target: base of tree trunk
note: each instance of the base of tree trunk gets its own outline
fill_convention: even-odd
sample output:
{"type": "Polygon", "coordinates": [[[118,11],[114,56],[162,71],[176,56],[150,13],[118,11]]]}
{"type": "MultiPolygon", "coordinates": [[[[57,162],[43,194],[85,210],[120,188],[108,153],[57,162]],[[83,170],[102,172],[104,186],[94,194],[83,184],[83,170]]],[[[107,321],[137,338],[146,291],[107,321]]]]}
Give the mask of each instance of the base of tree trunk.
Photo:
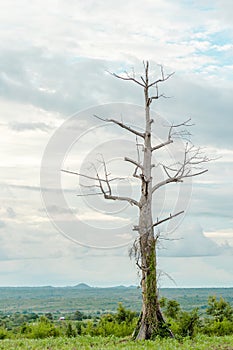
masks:
{"type": "Polygon", "coordinates": [[[141,314],[138,321],[136,328],[133,334],[133,338],[136,340],[147,340],[152,339],[157,335],[159,335],[163,337],[169,337],[174,338],[174,336],[172,332],[167,325],[165,320],[160,309],[161,308],[158,308],[156,316],[157,316],[157,321],[156,325],[151,325],[151,323],[147,322],[142,312],[141,314]]]}

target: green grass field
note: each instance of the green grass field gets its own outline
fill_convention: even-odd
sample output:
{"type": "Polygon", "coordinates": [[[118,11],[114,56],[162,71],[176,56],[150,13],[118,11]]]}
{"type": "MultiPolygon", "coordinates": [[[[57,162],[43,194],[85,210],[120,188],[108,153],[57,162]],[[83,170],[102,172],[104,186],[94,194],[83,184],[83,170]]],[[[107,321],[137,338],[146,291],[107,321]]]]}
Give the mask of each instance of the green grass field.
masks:
{"type": "Polygon", "coordinates": [[[0,350],[74,350],[96,349],[101,350],[129,350],[133,349],[137,350],[142,349],[175,350],[202,350],[206,349],[211,350],[228,350],[233,349],[233,336],[217,337],[210,337],[200,336],[193,340],[189,339],[185,339],[181,342],[170,339],[160,339],[153,341],[134,342],[126,339],[122,339],[111,337],[104,338],[98,337],[81,336],[76,338],[53,338],[38,340],[30,340],[26,339],[14,340],[0,340],[0,350]]]}

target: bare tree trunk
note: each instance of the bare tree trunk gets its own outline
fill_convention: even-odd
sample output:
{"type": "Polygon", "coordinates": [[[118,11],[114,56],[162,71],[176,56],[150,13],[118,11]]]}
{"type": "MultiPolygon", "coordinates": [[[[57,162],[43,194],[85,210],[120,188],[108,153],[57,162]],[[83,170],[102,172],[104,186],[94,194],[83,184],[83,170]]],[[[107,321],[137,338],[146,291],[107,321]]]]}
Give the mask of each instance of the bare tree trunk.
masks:
{"type": "Polygon", "coordinates": [[[144,95],[145,97],[145,127],[144,150],[143,165],[141,179],[142,177],[141,189],[139,224],[139,233],[141,265],[142,276],[141,280],[142,296],[142,302],[143,302],[141,315],[135,336],[136,339],[150,339],[155,332],[156,332],[160,322],[164,322],[159,305],[157,288],[156,255],[156,240],[154,236],[152,209],[152,178],[151,174],[152,164],[151,126],[152,122],[153,122],[150,117],[150,105],[148,93],[148,64],[146,68],[144,95]]]}
{"type": "MultiPolygon", "coordinates": [[[[141,259],[142,267],[141,265],[142,275],[141,283],[142,293],[142,308],[141,315],[138,322],[136,329],[134,333],[134,338],[137,340],[151,339],[154,335],[158,334],[159,331],[164,324],[165,326],[165,320],[163,316],[160,308],[158,296],[157,277],[156,249],[156,240],[152,234],[148,234],[146,239],[141,239],[141,243],[140,247],[141,253],[141,259]]],[[[168,336],[173,337],[172,331],[167,328],[166,332],[168,336]]]]}

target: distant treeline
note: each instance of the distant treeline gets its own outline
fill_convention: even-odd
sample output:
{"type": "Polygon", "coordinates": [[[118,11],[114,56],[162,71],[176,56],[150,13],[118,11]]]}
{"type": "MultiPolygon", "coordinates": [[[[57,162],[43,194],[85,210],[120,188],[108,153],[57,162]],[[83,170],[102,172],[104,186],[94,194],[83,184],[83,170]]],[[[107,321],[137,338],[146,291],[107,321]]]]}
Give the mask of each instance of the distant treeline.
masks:
{"type": "MultiPolygon", "coordinates": [[[[14,287],[0,287],[0,311],[9,314],[18,312],[25,313],[32,313],[43,314],[47,312],[55,313],[59,310],[60,313],[71,313],[77,310],[87,314],[97,314],[105,312],[114,312],[117,308],[119,302],[123,303],[125,307],[130,309],[136,312],[140,312],[141,308],[141,290],[135,286],[128,287],[98,288],[90,287],[84,284],[80,284],[73,287],[14,287]]],[[[209,295],[221,296],[233,305],[233,288],[165,288],[160,290],[160,297],[164,297],[177,300],[181,306],[183,310],[188,311],[197,306],[200,310],[205,310],[208,306],[207,300],[209,295]]]]}

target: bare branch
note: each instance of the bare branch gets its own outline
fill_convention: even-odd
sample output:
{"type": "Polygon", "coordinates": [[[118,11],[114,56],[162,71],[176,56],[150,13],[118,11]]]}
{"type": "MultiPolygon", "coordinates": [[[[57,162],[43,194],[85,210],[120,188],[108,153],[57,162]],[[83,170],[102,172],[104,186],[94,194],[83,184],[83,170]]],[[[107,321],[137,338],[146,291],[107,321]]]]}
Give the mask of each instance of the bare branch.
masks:
{"type": "Polygon", "coordinates": [[[172,125],[173,128],[177,128],[182,126],[186,126],[191,127],[189,126],[193,126],[196,124],[191,123],[193,124],[189,124],[189,123],[191,120],[191,118],[188,118],[187,120],[179,124],[172,125]]]}
{"type": "Polygon", "coordinates": [[[116,124],[125,129],[129,131],[134,134],[143,138],[145,138],[145,134],[140,132],[139,132],[131,127],[128,126],[122,122],[120,122],[114,119],[108,119],[102,118],[96,115],[93,116],[103,121],[112,123],[116,124]]]}
{"type": "Polygon", "coordinates": [[[188,175],[185,176],[186,178],[191,177],[197,176],[205,173],[208,172],[208,169],[204,169],[206,170],[200,171],[200,172],[188,175]]]}
{"type": "Polygon", "coordinates": [[[117,200],[122,201],[126,201],[130,203],[132,205],[136,205],[134,206],[140,207],[140,206],[139,202],[129,197],[123,197],[119,196],[109,195],[106,193],[104,195],[105,199],[117,200]]]}
{"type": "Polygon", "coordinates": [[[160,182],[153,186],[152,190],[152,194],[153,193],[158,189],[163,186],[169,183],[173,183],[182,182],[182,180],[174,177],[170,177],[172,178],[168,178],[160,182]]]}
{"type": "Polygon", "coordinates": [[[85,178],[97,181],[102,180],[100,181],[105,181],[105,179],[99,179],[96,177],[89,176],[85,174],[83,174],[76,172],[63,169],[61,169],[61,172],[64,172],[70,174],[76,175],[81,177],[85,177],[85,178]]]}
{"type": "Polygon", "coordinates": [[[162,240],[167,241],[179,241],[182,239],[180,238],[166,238],[162,236],[161,236],[158,237],[160,242],[162,240]]]}
{"type": "MultiPolygon", "coordinates": [[[[61,172],[65,172],[66,173],[75,175],[89,179],[93,180],[98,181],[106,182],[106,179],[95,177],[94,177],[84,174],[76,172],[63,169],[61,169],[61,172]]],[[[108,180],[110,182],[116,181],[123,180],[127,179],[124,177],[115,177],[108,180]]],[[[83,187],[87,187],[87,186],[82,184],[83,187]]],[[[92,187],[92,186],[93,185],[89,186],[92,187]]]]}
{"type": "MultiPolygon", "coordinates": [[[[112,190],[110,185],[110,181],[108,178],[107,168],[104,159],[102,160],[104,169],[105,177],[105,181],[107,185],[108,191],[105,191],[102,185],[101,180],[99,181],[101,190],[103,194],[105,199],[116,200],[122,201],[126,201],[132,205],[138,206],[139,208],[139,202],[129,197],[112,195],[112,190]]],[[[99,176],[97,171],[97,177],[99,176]]]]}
{"type": "Polygon", "coordinates": [[[136,145],[137,155],[137,159],[138,159],[136,163],[132,163],[136,165],[133,175],[133,177],[140,179],[141,179],[141,175],[138,175],[137,172],[139,168],[142,170],[143,170],[143,166],[141,164],[140,153],[139,148],[140,144],[138,143],[138,139],[136,135],[136,145]]]}
{"type": "Polygon", "coordinates": [[[125,156],[124,160],[133,164],[138,168],[143,169],[143,166],[141,164],[134,160],[130,158],[126,157],[125,156]]]}
{"type": "Polygon", "coordinates": [[[163,77],[159,79],[154,81],[148,85],[148,89],[149,88],[153,86],[158,84],[159,83],[163,82],[167,80],[176,73],[174,72],[173,72],[169,74],[165,77],[166,76],[161,76],[163,77]]]}
{"type": "Polygon", "coordinates": [[[145,86],[146,84],[146,82],[144,78],[143,77],[142,75],[141,77],[140,77],[144,84],[145,86]]]}
{"type": "Polygon", "coordinates": [[[162,166],[165,172],[169,179],[171,178],[171,177],[168,171],[167,172],[167,167],[163,165],[162,166]]]}
{"type": "Polygon", "coordinates": [[[134,177],[138,179],[141,179],[141,176],[137,174],[137,172],[138,168],[136,167],[133,174],[133,178],[134,177]]]}
{"type": "Polygon", "coordinates": [[[78,194],[75,196],[80,197],[93,196],[98,195],[102,195],[102,192],[98,192],[94,193],[90,193],[82,194],[78,194]]]}
{"type": "Polygon", "coordinates": [[[178,241],[182,238],[168,238],[164,236],[166,235],[161,235],[161,231],[160,233],[159,229],[155,237],[156,241],[162,242],[161,241],[161,240],[168,241],[178,241]]]}
{"type": "MultiPolygon", "coordinates": [[[[175,72],[173,72],[165,76],[164,74],[164,70],[162,64],[160,67],[161,74],[161,78],[158,79],[150,83],[149,82],[148,76],[149,68],[149,62],[147,61],[145,62],[143,62],[145,73],[145,77],[141,76],[140,77],[141,81],[135,78],[135,72],[133,71],[134,72],[130,75],[127,71],[123,72],[125,73],[125,76],[114,73],[107,71],[109,74],[119,79],[127,81],[132,81],[137,84],[145,88],[149,89],[149,88],[154,86],[155,85],[157,86],[159,83],[164,82],[169,79],[169,78],[175,74],[175,72]]],[[[157,95],[157,97],[153,97],[152,99],[157,98],[159,97],[157,95]]],[[[162,93],[161,97],[165,97],[162,93]]]]}
{"type": "Polygon", "coordinates": [[[109,74],[119,79],[123,80],[132,81],[139,85],[143,87],[145,87],[145,85],[143,84],[132,76],[131,76],[126,72],[125,71],[126,76],[122,76],[115,73],[114,73],[107,71],[109,74]]]}
{"type": "Polygon", "coordinates": [[[193,126],[193,124],[189,124],[189,123],[191,120],[191,118],[189,118],[189,119],[179,124],[173,124],[169,126],[168,138],[167,141],[163,142],[160,144],[153,147],[152,148],[152,152],[157,150],[170,144],[174,142],[173,139],[173,138],[177,138],[177,137],[185,139],[186,138],[192,135],[186,130],[174,131],[175,130],[180,127],[184,126],[185,127],[193,126]]]}
{"type": "Polygon", "coordinates": [[[90,188],[94,189],[95,188],[99,188],[99,185],[94,184],[92,185],[80,184],[80,187],[86,188],[90,188]]]}
{"type": "MultiPolygon", "coordinates": [[[[138,207],[140,206],[139,202],[129,197],[113,195],[112,193],[112,189],[110,183],[118,179],[122,180],[122,178],[116,178],[118,177],[113,178],[109,178],[109,174],[107,172],[107,168],[104,159],[102,159],[102,163],[104,172],[104,178],[100,177],[100,176],[97,170],[93,164],[96,174],[96,176],[91,176],[72,171],[62,169],[61,171],[67,173],[80,176],[89,179],[93,180],[98,181],[99,185],[97,186],[94,185],[89,187],[98,187],[101,191],[98,195],[101,193],[104,197],[106,199],[117,200],[122,201],[126,201],[132,205],[134,205],[138,207]],[[104,188],[107,187],[107,190],[104,188]]],[[[97,195],[97,193],[89,194],[86,195],[97,195]]],[[[79,195],[77,196],[81,196],[83,195],[79,195]]]]}
{"type": "Polygon", "coordinates": [[[168,139],[167,141],[160,144],[154,147],[152,147],[152,152],[161,148],[174,142],[172,141],[174,140],[168,139]]]}
{"type": "Polygon", "coordinates": [[[177,213],[172,215],[170,213],[170,216],[164,219],[160,220],[157,219],[157,222],[153,224],[152,228],[153,227],[160,225],[162,223],[172,219],[177,216],[185,212],[183,211],[181,211],[177,213]]]}
{"type": "Polygon", "coordinates": [[[173,285],[177,285],[176,281],[167,273],[161,270],[159,270],[157,279],[159,280],[163,275],[165,276],[175,284],[173,285]]]}
{"type": "MultiPolygon", "coordinates": [[[[152,194],[159,188],[169,183],[183,182],[184,179],[204,174],[209,170],[203,169],[202,166],[203,164],[208,162],[211,160],[207,156],[203,155],[200,148],[196,148],[192,145],[186,144],[184,152],[183,161],[174,164],[170,166],[167,166],[163,164],[160,164],[166,174],[167,178],[164,180],[156,184],[152,188],[152,194]]],[[[167,142],[169,143],[169,139],[167,142]]]]}

